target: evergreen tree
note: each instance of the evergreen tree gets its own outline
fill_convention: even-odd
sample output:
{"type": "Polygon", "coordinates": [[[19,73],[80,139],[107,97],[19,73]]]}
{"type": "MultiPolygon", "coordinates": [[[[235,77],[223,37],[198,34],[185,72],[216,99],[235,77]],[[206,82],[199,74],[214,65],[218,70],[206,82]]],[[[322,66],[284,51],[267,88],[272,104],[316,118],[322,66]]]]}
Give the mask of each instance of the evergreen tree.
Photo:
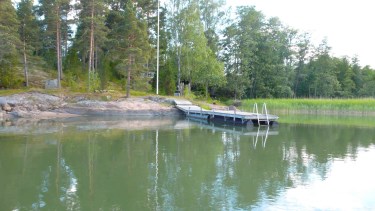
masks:
{"type": "MultiPolygon", "coordinates": [[[[62,70],[63,50],[63,44],[65,43],[63,34],[67,34],[69,29],[68,22],[68,15],[71,8],[70,0],[40,0],[38,8],[38,14],[40,18],[45,18],[41,20],[42,24],[43,34],[43,52],[42,56],[52,65],[54,65],[57,67],[58,83],[58,87],[61,87],[61,80],[63,72],[62,70]]],[[[65,39],[69,38],[65,35],[65,39]]]]}
{"type": "Polygon", "coordinates": [[[176,73],[174,70],[174,68],[176,65],[172,63],[174,61],[168,60],[166,64],[164,65],[162,69],[163,71],[160,72],[160,78],[161,78],[160,82],[161,86],[160,86],[163,93],[167,95],[173,95],[175,91],[176,86],[176,82],[175,77],[176,77],[176,73]]]}
{"type": "Polygon", "coordinates": [[[104,89],[106,82],[105,75],[105,70],[103,67],[104,54],[106,50],[107,34],[108,29],[105,25],[105,16],[107,13],[106,5],[103,0],[82,0],[76,5],[80,12],[79,14],[77,34],[74,40],[74,44],[71,50],[71,54],[79,56],[82,63],[82,69],[88,73],[88,90],[94,90],[99,88],[99,75],[100,77],[101,85],[104,89]]]}
{"type": "Polygon", "coordinates": [[[25,85],[29,87],[29,80],[28,74],[29,76],[28,58],[36,48],[38,44],[38,36],[39,28],[38,23],[34,14],[33,13],[33,0],[23,0],[18,4],[17,11],[18,19],[20,23],[19,32],[22,43],[23,64],[25,80],[25,85]]]}
{"type": "Polygon", "coordinates": [[[17,31],[19,24],[17,18],[16,11],[12,4],[11,0],[1,0],[0,3],[0,87],[9,88],[15,87],[18,85],[16,75],[18,55],[17,49],[22,45],[19,39],[19,35],[17,31]]]}
{"type": "Polygon", "coordinates": [[[148,39],[146,23],[136,17],[136,8],[133,2],[127,2],[124,6],[123,10],[115,11],[112,12],[109,17],[111,21],[107,20],[108,26],[111,30],[109,37],[112,44],[112,49],[110,53],[113,61],[116,63],[116,68],[120,75],[126,75],[126,96],[129,97],[131,87],[140,90],[148,90],[148,81],[143,77],[144,73],[148,71],[147,65],[150,59],[151,47],[148,41],[148,39]]]}
{"type": "MultiPolygon", "coordinates": [[[[168,57],[168,43],[170,40],[171,35],[167,28],[167,18],[166,16],[167,12],[165,7],[161,7],[159,15],[160,20],[159,25],[159,82],[161,84],[169,84],[166,86],[158,86],[161,87],[167,95],[172,95],[176,90],[176,86],[177,82],[176,80],[177,76],[177,72],[176,63],[175,57],[168,57]]],[[[153,88],[156,88],[156,73],[153,82],[153,88]]],[[[156,67],[152,66],[149,68],[156,71],[156,67]]],[[[151,54],[156,56],[156,53],[152,52],[151,54]]],[[[156,64],[156,61],[152,61],[152,64],[156,64]]]]}

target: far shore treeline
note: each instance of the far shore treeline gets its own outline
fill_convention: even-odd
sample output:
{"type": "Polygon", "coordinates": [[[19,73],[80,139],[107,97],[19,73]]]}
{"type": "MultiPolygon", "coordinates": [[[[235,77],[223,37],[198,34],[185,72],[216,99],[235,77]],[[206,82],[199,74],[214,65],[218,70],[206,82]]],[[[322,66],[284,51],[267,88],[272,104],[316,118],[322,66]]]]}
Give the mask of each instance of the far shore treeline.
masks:
{"type": "MultiPolygon", "coordinates": [[[[223,0],[166,0],[160,7],[160,45],[159,93],[165,95],[173,95],[176,91],[193,93],[197,96],[225,99],[268,98],[344,98],[375,97],[375,70],[368,66],[361,66],[359,57],[352,55],[340,58],[332,56],[328,41],[323,39],[319,46],[313,45],[310,34],[287,26],[276,17],[267,17],[254,7],[240,7],[228,10],[223,0]]],[[[41,88],[47,79],[57,79],[57,86],[71,91],[88,92],[112,89],[154,93],[156,88],[157,50],[158,0],[76,0],[21,0],[16,3],[9,0],[0,0],[0,89],[10,89],[26,87],[41,88]]]]}

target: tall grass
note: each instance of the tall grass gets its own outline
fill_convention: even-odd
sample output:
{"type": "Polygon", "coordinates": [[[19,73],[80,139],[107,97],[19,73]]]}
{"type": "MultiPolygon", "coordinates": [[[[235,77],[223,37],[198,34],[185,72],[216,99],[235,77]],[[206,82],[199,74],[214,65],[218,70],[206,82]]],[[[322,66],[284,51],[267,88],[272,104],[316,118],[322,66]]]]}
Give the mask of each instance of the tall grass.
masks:
{"type": "Polygon", "coordinates": [[[375,124],[374,117],[369,115],[370,116],[355,116],[337,115],[331,116],[333,115],[311,115],[301,114],[298,114],[294,115],[281,115],[279,120],[278,121],[278,122],[283,123],[304,124],[315,125],[334,125],[347,126],[370,127],[375,127],[375,124]]]}
{"type": "Polygon", "coordinates": [[[268,110],[283,110],[287,112],[300,111],[321,113],[328,112],[362,112],[366,113],[368,112],[372,113],[375,112],[375,98],[364,98],[362,99],[250,99],[242,101],[240,109],[249,111],[252,110],[254,103],[258,103],[258,109],[261,109],[262,103],[266,103],[268,110]]]}

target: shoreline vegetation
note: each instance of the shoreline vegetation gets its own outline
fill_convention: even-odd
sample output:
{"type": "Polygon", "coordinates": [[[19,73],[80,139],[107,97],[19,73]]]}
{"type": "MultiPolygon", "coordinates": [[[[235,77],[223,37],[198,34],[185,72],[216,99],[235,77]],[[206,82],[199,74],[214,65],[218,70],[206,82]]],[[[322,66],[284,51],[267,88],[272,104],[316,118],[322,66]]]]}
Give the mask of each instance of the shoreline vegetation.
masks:
{"type": "Polygon", "coordinates": [[[53,5],[48,1],[24,0],[20,1],[2,0],[0,4],[0,89],[35,88],[60,88],[80,92],[92,92],[96,90],[125,90],[128,97],[130,92],[159,92],[164,95],[172,95],[178,90],[179,94],[187,91],[206,98],[213,97],[220,99],[285,98],[310,98],[348,98],[375,97],[375,69],[369,65],[363,64],[357,55],[335,56],[326,37],[318,44],[312,41],[310,33],[290,27],[277,17],[269,17],[254,6],[226,7],[221,0],[179,1],[166,0],[163,5],[158,5],[157,1],[112,1],[96,0],[94,4],[84,1],[64,0],[53,5]]]}
{"type": "Polygon", "coordinates": [[[239,108],[245,111],[253,111],[254,103],[257,103],[259,112],[261,111],[263,103],[266,103],[268,111],[274,112],[275,111],[282,114],[310,114],[341,115],[368,115],[375,116],[375,99],[373,98],[342,99],[310,99],[305,98],[301,99],[247,99],[242,101],[239,108]]]}
{"type": "Polygon", "coordinates": [[[323,126],[328,125],[345,126],[368,127],[375,127],[375,125],[374,116],[366,115],[367,116],[361,115],[342,116],[338,115],[327,115],[319,114],[315,115],[305,114],[295,114],[293,115],[281,115],[279,121],[279,123],[298,124],[315,125],[319,125],[323,126]]]}
{"type": "MultiPolygon", "coordinates": [[[[0,90],[0,119],[15,118],[50,118],[80,116],[109,116],[113,115],[128,116],[160,116],[179,115],[178,111],[173,107],[173,96],[158,96],[147,93],[132,93],[133,97],[125,98],[123,93],[115,90],[103,91],[92,93],[75,93],[64,90],[0,90]]],[[[206,101],[191,97],[187,97],[187,99],[200,106],[206,109],[228,109],[229,106],[236,106],[239,110],[252,112],[254,107],[254,103],[258,103],[258,110],[261,114],[263,102],[267,104],[268,113],[284,116],[291,114],[335,115],[350,116],[375,116],[375,99],[371,98],[353,99],[247,99],[240,101],[229,101],[223,102],[210,100],[206,101]]]]}

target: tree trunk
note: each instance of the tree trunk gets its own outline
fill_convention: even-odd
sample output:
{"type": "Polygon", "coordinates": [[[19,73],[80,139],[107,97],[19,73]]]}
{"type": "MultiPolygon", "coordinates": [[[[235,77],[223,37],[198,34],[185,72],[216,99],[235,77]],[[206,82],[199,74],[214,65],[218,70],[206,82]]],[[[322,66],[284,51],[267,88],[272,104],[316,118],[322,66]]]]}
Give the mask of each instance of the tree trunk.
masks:
{"type": "Polygon", "coordinates": [[[27,61],[26,46],[26,42],[24,37],[23,42],[23,54],[24,70],[25,82],[25,86],[27,87],[29,86],[28,75],[28,68],[27,61]]]}
{"type": "Polygon", "coordinates": [[[300,73],[302,68],[303,62],[304,61],[299,61],[299,64],[297,68],[296,67],[297,72],[295,77],[294,92],[295,97],[299,97],[297,95],[297,90],[299,85],[300,73]]]}
{"type": "Polygon", "coordinates": [[[60,59],[61,61],[60,47],[60,26],[59,21],[57,21],[56,26],[56,46],[57,62],[58,79],[58,88],[61,88],[61,66],[60,59]]]}
{"type": "Polygon", "coordinates": [[[61,79],[62,69],[61,54],[61,50],[60,46],[61,42],[60,27],[61,27],[60,18],[60,14],[59,12],[60,8],[58,4],[56,7],[56,18],[57,16],[56,25],[56,46],[57,62],[58,80],[58,87],[60,90],[61,86],[61,79]]]}
{"type": "Polygon", "coordinates": [[[126,93],[126,97],[129,98],[130,96],[130,89],[131,73],[131,65],[129,65],[127,73],[127,78],[126,93]]]}
{"type": "Polygon", "coordinates": [[[95,44],[94,59],[94,63],[93,61],[94,67],[94,69],[97,70],[98,68],[98,48],[97,44],[95,44]]]}
{"type": "MultiPolygon", "coordinates": [[[[59,64],[60,68],[60,81],[63,80],[64,76],[63,77],[63,72],[62,67],[63,69],[62,60],[63,56],[62,55],[62,45],[61,36],[61,32],[60,30],[60,34],[59,38],[60,40],[59,44],[60,42],[59,49],[59,58],[60,66],[59,64]]],[[[60,22],[60,26],[61,28],[61,24],[60,22]]]]}
{"type": "Polygon", "coordinates": [[[181,94],[182,94],[183,88],[181,88],[181,64],[180,55],[180,51],[178,48],[178,56],[177,60],[178,64],[178,83],[177,81],[178,85],[178,88],[181,94]]]}
{"type": "Polygon", "coordinates": [[[209,95],[208,92],[209,87],[208,82],[206,82],[205,87],[205,95],[207,101],[209,95]]]}
{"type": "Polygon", "coordinates": [[[68,36],[69,38],[68,31],[70,30],[65,30],[65,35],[64,46],[65,50],[64,48],[64,52],[63,56],[66,57],[67,56],[68,48],[68,36]]]}
{"type": "Polygon", "coordinates": [[[93,63],[94,65],[94,56],[93,58],[94,52],[94,19],[94,0],[92,1],[91,10],[91,18],[90,35],[90,43],[89,56],[89,60],[88,77],[88,89],[90,92],[90,82],[91,80],[90,75],[94,70],[93,63]]]}

